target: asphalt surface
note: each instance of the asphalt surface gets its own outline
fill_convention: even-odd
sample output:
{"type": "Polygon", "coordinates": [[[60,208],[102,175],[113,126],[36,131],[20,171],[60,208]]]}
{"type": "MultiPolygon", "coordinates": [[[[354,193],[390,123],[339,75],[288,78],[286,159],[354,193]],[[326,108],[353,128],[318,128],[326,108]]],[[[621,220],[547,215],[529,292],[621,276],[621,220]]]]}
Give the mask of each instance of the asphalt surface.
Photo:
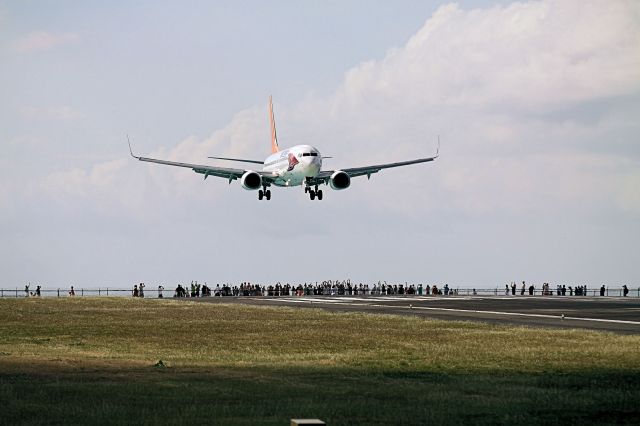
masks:
{"type": "Polygon", "coordinates": [[[321,308],[329,311],[350,312],[365,312],[379,314],[409,315],[442,320],[471,321],[522,326],[596,330],[627,334],[640,334],[640,298],[631,298],[548,296],[409,296],[334,296],[248,297],[215,297],[178,299],[210,303],[236,303],[252,305],[297,307],[304,308],[321,308]]]}

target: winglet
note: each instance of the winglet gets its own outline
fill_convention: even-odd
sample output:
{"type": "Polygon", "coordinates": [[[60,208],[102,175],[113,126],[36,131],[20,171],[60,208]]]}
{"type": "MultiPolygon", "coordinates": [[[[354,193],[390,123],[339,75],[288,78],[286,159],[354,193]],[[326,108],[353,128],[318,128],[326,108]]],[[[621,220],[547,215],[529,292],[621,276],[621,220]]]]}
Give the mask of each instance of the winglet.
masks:
{"type": "Polygon", "coordinates": [[[279,151],[279,148],[277,138],[276,128],[272,100],[272,95],[269,98],[269,117],[270,121],[271,139],[271,148],[273,154],[279,151]]]}
{"type": "Polygon", "coordinates": [[[129,138],[128,134],[127,137],[127,139],[130,151],[131,156],[134,158],[138,159],[141,157],[136,156],[133,154],[129,138]]]}
{"type": "Polygon", "coordinates": [[[440,135],[437,136],[438,141],[438,145],[435,157],[434,158],[440,157],[439,156],[440,142],[440,135]]]}

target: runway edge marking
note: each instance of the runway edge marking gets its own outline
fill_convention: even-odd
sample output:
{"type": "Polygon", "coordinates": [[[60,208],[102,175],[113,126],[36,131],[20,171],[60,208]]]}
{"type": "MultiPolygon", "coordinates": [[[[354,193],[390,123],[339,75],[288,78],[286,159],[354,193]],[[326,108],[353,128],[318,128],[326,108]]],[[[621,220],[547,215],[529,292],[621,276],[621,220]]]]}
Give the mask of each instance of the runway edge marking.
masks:
{"type": "MultiPolygon", "coordinates": [[[[636,325],[640,325],[640,322],[635,321],[621,320],[605,319],[591,318],[571,317],[567,316],[563,317],[560,315],[536,314],[532,314],[512,312],[489,311],[446,308],[418,307],[406,307],[410,309],[423,310],[452,311],[457,312],[479,313],[499,315],[504,315],[545,318],[571,320],[588,321],[600,322],[615,323],[636,325]]],[[[388,307],[387,305],[373,305],[371,306],[388,307]]]]}
{"type": "MultiPolygon", "coordinates": [[[[584,321],[625,324],[636,325],[640,325],[639,321],[617,320],[609,319],[587,318],[565,316],[564,318],[560,315],[538,314],[532,314],[512,312],[489,311],[461,309],[412,306],[399,306],[368,303],[353,303],[337,302],[336,299],[330,300],[322,300],[304,298],[300,299],[279,299],[281,301],[292,303],[309,303],[321,305],[322,304],[330,304],[346,306],[363,306],[387,308],[402,308],[418,310],[448,311],[500,315],[544,318],[553,319],[558,319],[584,321]]],[[[279,301],[276,298],[272,301],[279,301]]]]}

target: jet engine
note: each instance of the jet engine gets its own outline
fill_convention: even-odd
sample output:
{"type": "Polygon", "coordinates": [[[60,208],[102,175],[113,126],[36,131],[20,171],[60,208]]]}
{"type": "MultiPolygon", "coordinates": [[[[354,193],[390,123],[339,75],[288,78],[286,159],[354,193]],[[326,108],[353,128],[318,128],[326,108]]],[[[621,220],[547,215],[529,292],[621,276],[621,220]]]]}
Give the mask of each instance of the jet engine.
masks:
{"type": "Polygon", "coordinates": [[[337,190],[342,190],[348,188],[350,185],[351,178],[347,173],[343,171],[337,170],[331,175],[330,180],[330,185],[332,189],[337,190]]]}
{"type": "Polygon", "coordinates": [[[262,180],[261,175],[256,172],[252,171],[246,171],[242,176],[240,181],[243,188],[247,190],[255,190],[259,189],[262,185],[262,180]]]}

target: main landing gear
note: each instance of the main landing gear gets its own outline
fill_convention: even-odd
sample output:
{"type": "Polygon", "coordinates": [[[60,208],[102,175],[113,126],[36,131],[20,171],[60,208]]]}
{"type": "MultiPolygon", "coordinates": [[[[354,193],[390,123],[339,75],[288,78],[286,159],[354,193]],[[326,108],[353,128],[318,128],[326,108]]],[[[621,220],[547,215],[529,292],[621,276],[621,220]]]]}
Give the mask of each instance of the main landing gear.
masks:
{"type": "Polygon", "coordinates": [[[270,200],[271,198],[271,191],[267,189],[266,185],[265,187],[264,185],[262,190],[261,188],[258,192],[258,196],[259,200],[263,200],[263,198],[266,198],[266,200],[270,200]]]}
{"type": "Polygon", "coordinates": [[[310,198],[311,200],[315,200],[317,196],[318,201],[323,199],[323,191],[319,189],[318,190],[318,185],[315,185],[315,189],[312,189],[308,186],[305,187],[305,193],[309,193],[310,198]]]}

